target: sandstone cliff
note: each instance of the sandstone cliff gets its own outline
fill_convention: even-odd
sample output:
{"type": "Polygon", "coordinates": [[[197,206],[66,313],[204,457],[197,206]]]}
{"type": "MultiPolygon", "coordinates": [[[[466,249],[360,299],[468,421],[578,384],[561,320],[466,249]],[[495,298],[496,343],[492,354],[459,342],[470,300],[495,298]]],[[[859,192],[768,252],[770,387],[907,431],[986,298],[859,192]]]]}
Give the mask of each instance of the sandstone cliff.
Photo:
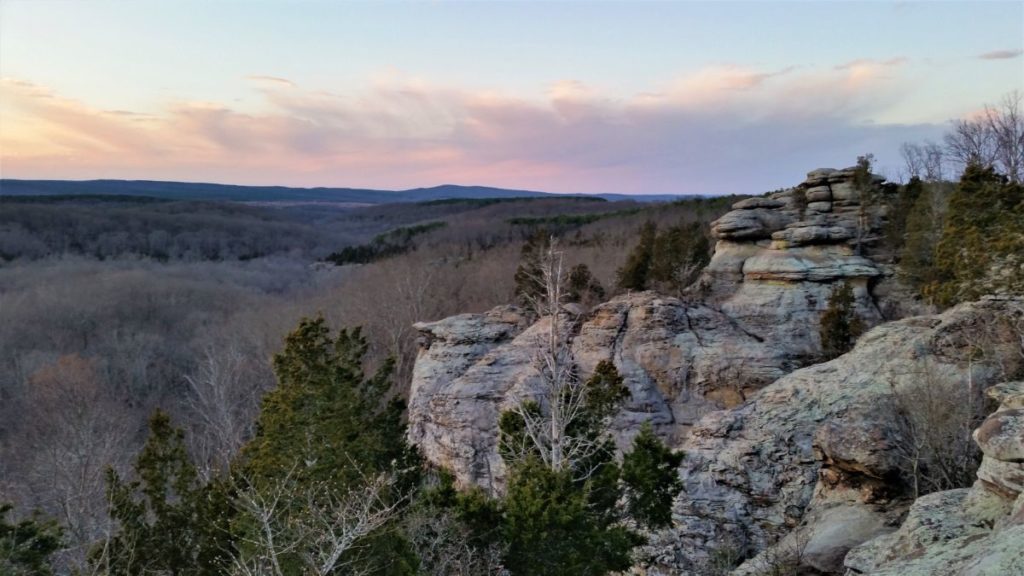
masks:
{"type": "MultiPolygon", "coordinates": [[[[679,471],[686,487],[674,504],[672,529],[652,535],[638,574],[710,574],[723,557],[748,558],[733,574],[769,574],[781,564],[809,573],[843,574],[845,563],[863,573],[896,574],[902,553],[892,552],[890,564],[868,562],[875,552],[857,552],[858,546],[899,547],[929,501],[924,499],[898,528],[914,498],[906,466],[907,431],[895,398],[918,392],[923,384],[944,387],[969,386],[972,394],[1021,370],[1024,356],[1020,334],[1000,328],[1008,321],[1024,324],[1024,299],[994,299],[963,305],[940,315],[923,316],[882,324],[862,337],[853,351],[831,362],[805,367],[820,360],[819,324],[832,288],[838,281],[853,285],[858,313],[868,326],[882,323],[894,292],[888,256],[877,239],[885,218],[884,203],[877,201],[887,190],[876,177],[872,203],[862,205],[850,170],[816,170],[798,187],[741,202],[712,226],[718,242],[711,263],[685,301],[648,292],[621,295],[572,321],[574,358],[585,378],[601,360],[613,360],[632,394],[613,426],[620,447],[626,447],[642,422],[652,422],[660,435],[687,455],[679,471]]],[[[469,314],[416,325],[422,336],[410,397],[409,435],[430,462],[452,470],[459,482],[500,490],[505,471],[496,449],[498,417],[520,394],[539,386],[534,364],[537,341],[549,319],[532,324],[515,307],[500,307],[483,314],[469,314]]],[[[987,455],[980,481],[988,487],[1021,481],[1016,461],[999,460],[1019,449],[1012,441],[979,439],[987,455]]],[[[1007,528],[991,538],[995,549],[1017,533],[1007,528]]],[[[945,510],[957,507],[964,498],[938,497],[945,510]]],[[[1019,503],[1003,516],[1019,517],[1019,503]]]]}
{"type": "MultiPolygon", "coordinates": [[[[620,444],[626,446],[642,421],[651,421],[659,433],[677,447],[686,436],[688,428],[707,412],[741,403],[755,391],[796,368],[815,361],[820,353],[819,323],[833,285],[841,280],[853,286],[858,314],[869,327],[883,320],[871,288],[884,276],[884,255],[876,248],[878,233],[885,216],[881,197],[888,192],[874,176],[873,203],[863,205],[853,181],[853,169],[812,171],[805,182],[791,189],[739,202],[711,228],[718,241],[712,260],[687,302],[650,293],[626,294],[600,306],[578,321],[572,349],[585,377],[600,360],[613,359],[633,396],[615,424],[620,444]]],[[[453,470],[461,484],[500,485],[504,469],[495,447],[497,417],[515,394],[538,384],[533,366],[534,339],[542,326],[528,327],[524,313],[508,306],[482,314],[462,315],[416,326],[421,334],[421,347],[414,371],[410,401],[410,437],[431,462],[453,470]]]]}
{"type": "Polygon", "coordinates": [[[1024,299],[991,299],[963,305],[939,315],[916,317],[879,326],[861,338],[853,351],[832,361],[799,370],[776,381],[739,408],[711,413],[697,424],[682,445],[686,455],[680,471],[686,485],[675,504],[673,529],[657,537],[663,548],[652,547],[650,553],[656,558],[647,574],[702,574],[715,554],[736,550],[767,551],[745,564],[734,574],[769,574],[779,565],[791,564],[829,574],[843,574],[843,560],[850,549],[874,537],[895,530],[912,499],[906,434],[897,396],[906,391],[917,395],[968,387],[981,390],[1024,368],[1020,336],[1009,326],[1024,321],[1024,299]]]}

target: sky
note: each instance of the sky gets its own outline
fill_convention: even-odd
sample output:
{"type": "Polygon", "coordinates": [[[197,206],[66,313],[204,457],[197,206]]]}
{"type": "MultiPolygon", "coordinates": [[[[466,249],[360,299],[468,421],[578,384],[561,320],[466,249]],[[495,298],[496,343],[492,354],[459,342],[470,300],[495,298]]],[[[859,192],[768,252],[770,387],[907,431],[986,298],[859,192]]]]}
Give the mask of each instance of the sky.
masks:
{"type": "Polygon", "coordinates": [[[952,119],[966,117],[1024,85],[1024,2],[652,1],[365,2],[216,0],[0,0],[0,175],[6,178],[90,179],[117,178],[270,185],[359,187],[401,189],[450,183],[573,193],[755,193],[798,183],[811,168],[852,166],[859,154],[874,153],[877,171],[897,179],[901,143],[940,140],[952,119]]]}

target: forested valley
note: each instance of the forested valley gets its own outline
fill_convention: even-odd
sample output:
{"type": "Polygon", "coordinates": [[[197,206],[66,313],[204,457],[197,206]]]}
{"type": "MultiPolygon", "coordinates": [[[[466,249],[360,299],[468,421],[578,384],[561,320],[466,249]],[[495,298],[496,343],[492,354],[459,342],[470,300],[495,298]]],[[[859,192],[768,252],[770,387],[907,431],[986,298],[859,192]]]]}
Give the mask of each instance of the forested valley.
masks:
{"type": "MultiPolygon", "coordinates": [[[[0,197],[0,566],[4,573],[117,574],[601,574],[629,569],[648,530],[671,524],[671,503],[682,488],[676,470],[682,458],[644,425],[621,456],[605,432],[629,393],[613,362],[600,362],[584,382],[571,361],[563,315],[580,316],[618,294],[649,290],[684,301],[702,297],[699,279],[713,252],[710,224],[735,206],[780,208],[783,204],[767,193],[762,197],[707,197],[651,204],[584,197],[459,199],[359,207],[180,201],[114,195],[0,197]],[[501,455],[511,472],[500,496],[457,484],[448,470],[429,467],[407,441],[405,408],[418,344],[415,324],[507,304],[518,304],[546,341],[538,356],[538,371],[555,392],[542,402],[526,401],[500,415],[501,455]]],[[[867,154],[847,171],[863,205],[882,215],[878,237],[851,239],[859,257],[862,243],[886,258],[903,292],[882,321],[945,308],[990,294],[1014,295],[1024,291],[1024,190],[1021,186],[1024,142],[1004,143],[992,128],[966,121],[955,124],[945,144],[907,144],[902,182],[880,184],[867,154]]],[[[821,321],[821,362],[847,353],[862,332],[849,285],[836,286],[821,321]]],[[[934,489],[958,488],[971,480],[980,454],[967,439],[962,475],[934,489]]],[[[792,188],[795,211],[808,210],[805,188],[792,188]]],[[[988,111],[998,121],[1009,115],[1006,108],[988,111]]]]}

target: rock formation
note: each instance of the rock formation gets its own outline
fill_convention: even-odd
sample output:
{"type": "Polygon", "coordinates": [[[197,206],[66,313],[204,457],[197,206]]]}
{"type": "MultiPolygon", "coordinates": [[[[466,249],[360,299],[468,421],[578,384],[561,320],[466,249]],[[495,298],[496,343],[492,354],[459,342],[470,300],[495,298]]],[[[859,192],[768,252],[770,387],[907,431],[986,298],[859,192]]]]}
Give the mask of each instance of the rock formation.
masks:
{"type": "Polygon", "coordinates": [[[932,493],[915,501],[906,519],[897,531],[876,538],[856,548],[846,556],[845,565],[854,574],[870,574],[878,576],[952,576],[956,575],[999,576],[1024,573],[1024,382],[1002,383],[989,389],[987,394],[1001,405],[973,434],[984,455],[977,482],[971,488],[932,493]]]}
{"type": "Polygon", "coordinates": [[[885,216],[884,198],[889,192],[879,176],[873,176],[874,185],[863,200],[854,182],[855,169],[842,170],[821,169],[810,172],[806,180],[794,188],[738,202],[731,211],[712,224],[712,232],[718,240],[713,257],[694,290],[705,295],[705,301],[716,306],[749,331],[777,344],[785,342],[789,355],[802,355],[809,361],[820,351],[818,328],[821,312],[827,303],[833,284],[839,280],[853,287],[858,313],[864,322],[872,326],[883,319],[873,292],[874,285],[886,275],[888,256],[879,240],[879,231],[885,216]]]}
{"type": "MultiPolygon", "coordinates": [[[[771,568],[790,563],[822,573],[843,574],[843,560],[850,549],[874,537],[895,530],[912,499],[907,438],[897,398],[902,393],[918,394],[928,390],[982,389],[1024,368],[1020,335],[1006,329],[1008,320],[1024,320],[1024,299],[993,299],[959,306],[941,315],[916,317],[879,326],[862,337],[853,351],[832,361],[798,370],[776,381],[739,408],[709,414],[694,427],[682,446],[686,456],[680,470],[685,486],[675,505],[673,530],[656,537],[662,548],[653,545],[649,551],[655,559],[647,574],[702,574],[715,556],[736,550],[763,551],[734,574],[772,574],[771,568]]],[[[1012,453],[1013,441],[992,441],[1012,453]]]]}
{"type": "MultiPolygon", "coordinates": [[[[647,293],[626,294],[598,307],[578,322],[572,348],[584,378],[601,359],[613,360],[633,395],[615,424],[619,444],[627,446],[642,421],[650,421],[662,437],[678,447],[690,427],[707,412],[741,403],[755,391],[796,368],[815,361],[820,353],[819,324],[835,282],[848,282],[854,289],[857,311],[865,325],[874,325],[883,319],[872,296],[872,284],[884,275],[875,245],[884,216],[883,203],[862,204],[853,182],[854,169],[811,171],[806,181],[795,188],[739,202],[711,228],[718,241],[711,261],[688,302],[647,293]]],[[[528,328],[524,313],[508,306],[482,314],[464,315],[415,326],[421,332],[421,346],[413,376],[410,400],[410,437],[432,463],[451,469],[462,484],[500,485],[504,469],[496,450],[497,418],[515,397],[538,383],[533,365],[536,337],[543,323],[528,328]]],[[[887,192],[876,176],[870,194],[878,198],[887,192]]]]}
{"type": "MultiPolygon", "coordinates": [[[[852,170],[816,170],[798,187],[739,202],[711,228],[718,241],[710,264],[685,301],[648,292],[625,294],[571,320],[573,356],[584,378],[603,360],[613,360],[632,395],[614,423],[615,438],[623,449],[645,421],[672,445],[686,452],[680,471],[685,487],[674,504],[672,529],[652,535],[638,574],[707,574],[736,559],[748,558],[733,574],[768,574],[781,563],[809,573],[842,574],[846,565],[863,573],[896,574],[901,546],[913,546],[916,525],[937,506],[947,511],[967,503],[967,493],[925,497],[902,520],[913,500],[907,469],[907,432],[897,399],[929,385],[982,389],[1021,369],[1024,359],[1020,334],[1001,328],[1009,318],[1024,327],[1024,300],[990,299],[957,307],[940,315],[916,317],[880,325],[863,336],[853,351],[830,362],[801,368],[820,359],[819,323],[833,286],[842,281],[853,286],[858,314],[868,326],[880,324],[893,283],[879,232],[886,216],[881,196],[889,193],[876,176],[868,198],[861,199],[852,170]]],[[[409,435],[430,462],[452,470],[459,482],[501,490],[505,469],[496,449],[498,416],[539,385],[534,358],[548,318],[532,324],[515,307],[500,307],[483,314],[469,314],[416,325],[422,337],[409,402],[409,435]]],[[[1015,400],[1003,400],[1005,411],[977,432],[986,457],[975,491],[986,490],[982,507],[995,506],[989,494],[1000,494],[1000,517],[1020,518],[1020,442],[1015,400]]],[[[995,555],[1021,523],[993,519],[986,533],[995,555]]]]}

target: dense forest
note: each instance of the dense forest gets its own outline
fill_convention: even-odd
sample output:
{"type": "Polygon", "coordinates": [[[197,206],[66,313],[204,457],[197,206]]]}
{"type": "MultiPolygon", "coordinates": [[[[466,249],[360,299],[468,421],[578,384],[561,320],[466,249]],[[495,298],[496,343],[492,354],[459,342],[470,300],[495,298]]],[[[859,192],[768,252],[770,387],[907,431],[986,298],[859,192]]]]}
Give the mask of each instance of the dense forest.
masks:
{"type": "MultiPolygon", "coordinates": [[[[255,206],[224,202],[174,201],[103,194],[84,197],[0,197],[0,501],[13,503],[0,508],[0,568],[4,573],[181,574],[603,574],[628,568],[646,527],[668,524],[667,504],[679,489],[674,470],[679,458],[646,429],[621,460],[602,432],[624,396],[621,380],[611,363],[601,365],[577,397],[550,400],[572,404],[575,416],[563,432],[578,443],[536,442],[538,407],[526,405],[501,417],[502,442],[513,473],[502,499],[456,489],[444,471],[426,469],[405,439],[403,412],[416,346],[413,323],[513,302],[556,319],[563,299],[588,307],[624,291],[652,289],[683,298],[711,254],[708,226],[740,197],[695,198],[653,205],[588,198],[461,199],[365,207],[255,206]]],[[[939,309],[986,294],[1024,291],[1024,138],[1000,140],[1007,109],[992,108],[987,119],[956,123],[945,144],[909,144],[904,148],[907,182],[891,185],[885,236],[896,272],[919,307],[939,309]]],[[[550,378],[561,378],[558,322],[550,322],[550,378]]],[[[846,323],[835,356],[857,339],[839,311],[834,316],[846,323]]],[[[870,177],[870,156],[858,164],[870,177]]]]}

